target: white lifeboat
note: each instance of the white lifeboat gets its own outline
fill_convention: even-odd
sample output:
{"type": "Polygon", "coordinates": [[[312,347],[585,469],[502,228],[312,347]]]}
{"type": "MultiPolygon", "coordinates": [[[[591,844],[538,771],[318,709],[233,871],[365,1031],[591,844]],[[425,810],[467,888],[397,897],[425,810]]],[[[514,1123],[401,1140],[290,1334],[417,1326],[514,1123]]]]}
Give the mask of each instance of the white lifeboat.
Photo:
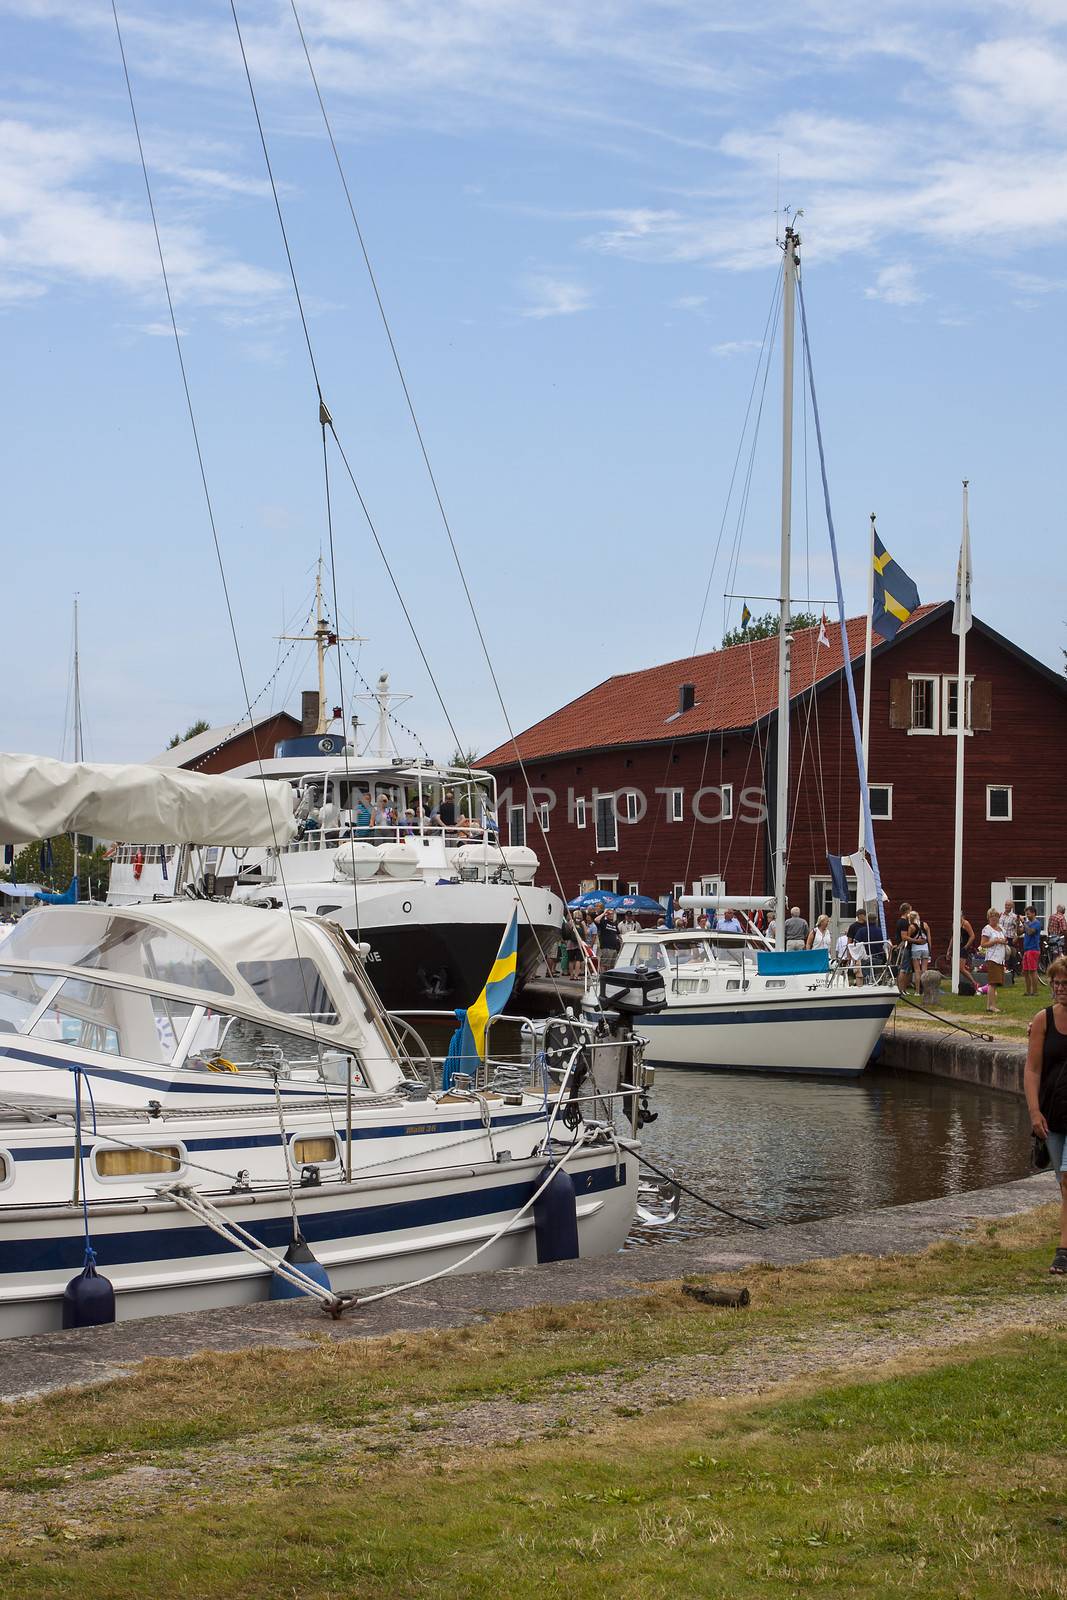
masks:
{"type": "Polygon", "coordinates": [[[367,841],[351,841],[343,845],[334,856],[334,865],[339,877],[361,880],[369,879],[377,873],[381,865],[381,854],[379,848],[367,841]]]}

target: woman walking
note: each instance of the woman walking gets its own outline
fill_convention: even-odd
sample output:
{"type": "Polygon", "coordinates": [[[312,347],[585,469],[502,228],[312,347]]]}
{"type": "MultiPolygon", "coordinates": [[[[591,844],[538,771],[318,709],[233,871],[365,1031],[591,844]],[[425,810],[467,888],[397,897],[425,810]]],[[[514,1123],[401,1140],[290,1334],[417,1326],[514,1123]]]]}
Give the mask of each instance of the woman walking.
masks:
{"type": "Polygon", "coordinates": [[[923,979],[929,966],[931,947],[931,934],[929,926],[918,911],[913,910],[910,915],[910,948],[913,972],[915,977],[917,990],[921,992],[923,979]]]}
{"type": "Polygon", "coordinates": [[[1003,985],[1005,965],[1007,958],[1007,942],[1000,925],[1000,912],[994,908],[988,908],[987,921],[980,938],[979,948],[985,959],[987,987],[986,992],[986,1008],[988,1013],[997,1013],[999,1008],[996,1002],[998,988],[1003,985]]]}
{"type": "Polygon", "coordinates": [[[1061,1189],[1061,1217],[1060,1240],[1050,1268],[1052,1275],[1067,1276],[1067,1130],[1067,958],[1059,957],[1050,966],[1048,975],[1053,997],[1052,1005],[1036,1013],[1030,1027],[1024,1086],[1033,1133],[1047,1144],[1053,1170],[1061,1189]]]}

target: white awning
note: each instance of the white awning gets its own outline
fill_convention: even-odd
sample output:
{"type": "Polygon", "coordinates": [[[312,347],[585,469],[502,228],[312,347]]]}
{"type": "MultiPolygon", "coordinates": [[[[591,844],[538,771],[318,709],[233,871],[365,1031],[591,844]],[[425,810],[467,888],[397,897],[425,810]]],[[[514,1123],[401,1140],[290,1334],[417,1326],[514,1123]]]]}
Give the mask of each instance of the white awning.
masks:
{"type": "Polygon", "coordinates": [[[0,844],[17,843],[56,836],[74,830],[97,837],[140,843],[267,846],[289,842],[295,833],[292,788],[284,781],[263,781],[162,769],[147,765],[71,763],[30,755],[0,754],[0,844]]]}

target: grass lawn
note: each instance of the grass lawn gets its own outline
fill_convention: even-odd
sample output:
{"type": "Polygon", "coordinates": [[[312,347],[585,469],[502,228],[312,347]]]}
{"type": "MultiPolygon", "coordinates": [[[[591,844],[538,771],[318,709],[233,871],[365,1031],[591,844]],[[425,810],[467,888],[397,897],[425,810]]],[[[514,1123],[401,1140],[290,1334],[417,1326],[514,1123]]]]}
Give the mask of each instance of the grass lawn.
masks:
{"type": "Polygon", "coordinates": [[[754,1298],[748,1312],[708,1310],[668,1284],[624,1301],[510,1313],[465,1329],[364,1341],[311,1340],[305,1350],[265,1350],[151,1362],[129,1379],[0,1409],[0,1591],[19,1596],[271,1597],[528,1600],[547,1595],[648,1597],[959,1596],[967,1600],[1067,1600],[1067,1496],[1062,1475],[1067,1446],[1066,1286],[1046,1276],[1055,1211],[1050,1207],[912,1258],[859,1258],[743,1272],[754,1298]],[[550,1435],[531,1425],[527,1442],[495,1448],[465,1436],[435,1447],[432,1419],[567,1391],[594,1373],[650,1379],[699,1360],[712,1373],[768,1347],[816,1346],[829,1335],[826,1378],[810,1375],[776,1397],[666,1401],[639,1417],[607,1404],[591,1435],[573,1435],[564,1406],[550,1435]],[[940,1325],[975,1312],[1003,1312],[1001,1332],[967,1349],[903,1347],[892,1372],[870,1368],[872,1331],[932,1307],[940,1325]],[[359,1443],[361,1424],[388,1417],[418,1434],[410,1457],[359,1443]],[[144,1513],[130,1480],[184,1463],[184,1475],[144,1513]],[[1039,1300],[1053,1313],[1041,1332],[1010,1330],[1013,1308],[1039,1300]],[[271,1467],[271,1444],[299,1431],[300,1452],[271,1467]],[[342,1454],[315,1447],[319,1432],[348,1430],[342,1454]],[[75,1515],[62,1509],[68,1483],[84,1496],[75,1515]]]}
{"type": "MultiPolygon", "coordinates": [[[[942,993],[942,1001],[935,1011],[961,1021],[970,1028],[1008,1038],[1024,1039],[1030,1022],[1035,1012],[1051,1004],[1050,991],[1042,985],[1036,998],[1026,996],[1022,978],[1017,976],[1015,984],[1002,986],[998,999],[1001,1015],[987,1015],[985,995],[969,997],[952,995],[945,987],[942,993]]],[[[932,1018],[917,1009],[906,999],[901,999],[896,1006],[895,1017],[903,1025],[939,1026],[932,1018]]]]}

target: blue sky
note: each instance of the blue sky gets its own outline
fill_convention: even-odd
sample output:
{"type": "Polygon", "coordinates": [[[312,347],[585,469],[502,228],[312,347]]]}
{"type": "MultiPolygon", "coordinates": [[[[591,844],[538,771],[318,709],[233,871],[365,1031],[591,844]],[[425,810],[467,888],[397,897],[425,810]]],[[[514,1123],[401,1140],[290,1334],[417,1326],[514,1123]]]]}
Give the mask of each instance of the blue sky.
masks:
{"type": "MultiPolygon", "coordinates": [[[[951,595],[959,537],[960,478],[970,477],[975,612],[1058,668],[1067,634],[1061,577],[1067,193],[1067,2],[715,4],[686,0],[298,0],[298,7],[436,472],[516,729],[609,675],[690,652],[777,272],[776,207],[801,206],[805,289],[850,611],[862,610],[868,512],[927,600],[951,595]]],[[[5,496],[4,748],[58,753],[63,737],[72,593],[80,592],[88,751],[99,760],[148,757],[196,716],[223,723],[241,714],[241,693],[159,275],[109,4],[91,0],[0,0],[0,320],[5,496]]],[[[299,622],[326,529],[317,405],[227,0],[124,0],[120,13],[250,692],[274,672],[284,620],[299,622]]],[[[242,0],[238,7],[326,397],[464,745],[487,749],[505,733],[400,393],[313,95],[289,0],[242,0]]],[[[333,462],[339,600],[368,679],[383,667],[416,698],[399,713],[443,756],[452,740],[358,507],[333,462]]],[[[757,595],[776,591],[778,393],[772,374],[733,589],[757,595]]],[[[832,594],[809,427],[807,515],[803,437],[797,442],[795,594],[832,594]]],[[[736,618],[721,557],[700,644],[707,649],[736,618]]],[[[266,697],[313,682],[291,657],[266,697]]]]}

